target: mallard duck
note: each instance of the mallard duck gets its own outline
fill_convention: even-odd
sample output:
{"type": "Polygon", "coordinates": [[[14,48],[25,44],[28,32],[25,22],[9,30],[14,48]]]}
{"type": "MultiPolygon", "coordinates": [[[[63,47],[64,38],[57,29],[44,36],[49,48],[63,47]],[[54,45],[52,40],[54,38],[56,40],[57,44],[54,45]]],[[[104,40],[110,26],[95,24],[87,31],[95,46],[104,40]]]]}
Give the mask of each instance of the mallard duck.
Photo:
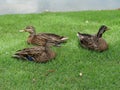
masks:
{"type": "Polygon", "coordinates": [[[27,43],[30,44],[43,45],[47,42],[45,42],[47,39],[48,43],[47,41],[48,45],[51,46],[60,46],[60,44],[66,42],[66,41],[68,38],[63,36],[55,35],[57,34],[47,33],[40,33],[36,34],[35,27],[31,26],[27,26],[24,30],[20,30],[20,32],[28,32],[30,34],[27,40],[27,43]]]}
{"type": "Polygon", "coordinates": [[[49,47],[45,46],[36,46],[29,48],[25,48],[21,50],[18,50],[12,57],[14,58],[26,60],[38,62],[42,62],[40,63],[45,62],[46,62],[51,60],[56,57],[56,53],[52,51],[49,47]]]}
{"type": "Polygon", "coordinates": [[[77,35],[80,41],[82,47],[87,48],[93,50],[99,51],[103,51],[107,49],[108,49],[108,45],[106,41],[102,38],[102,34],[106,31],[109,30],[107,26],[103,25],[99,28],[99,29],[98,33],[94,35],[86,34],[81,34],[79,31],[77,35]]]}

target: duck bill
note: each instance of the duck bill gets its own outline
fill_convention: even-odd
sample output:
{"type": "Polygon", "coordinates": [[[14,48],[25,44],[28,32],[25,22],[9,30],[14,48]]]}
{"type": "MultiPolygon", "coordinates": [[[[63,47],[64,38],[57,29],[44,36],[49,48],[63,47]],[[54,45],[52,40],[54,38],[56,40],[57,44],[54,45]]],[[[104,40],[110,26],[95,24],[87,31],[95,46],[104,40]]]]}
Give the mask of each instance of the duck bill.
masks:
{"type": "Polygon", "coordinates": [[[25,32],[25,30],[19,30],[19,32],[25,32]]]}
{"type": "Polygon", "coordinates": [[[28,29],[22,29],[24,30],[19,30],[19,32],[28,32],[30,30],[28,29]]]}
{"type": "Polygon", "coordinates": [[[110,28],[107,28],[107,30],[110,30],[110,28]]]}

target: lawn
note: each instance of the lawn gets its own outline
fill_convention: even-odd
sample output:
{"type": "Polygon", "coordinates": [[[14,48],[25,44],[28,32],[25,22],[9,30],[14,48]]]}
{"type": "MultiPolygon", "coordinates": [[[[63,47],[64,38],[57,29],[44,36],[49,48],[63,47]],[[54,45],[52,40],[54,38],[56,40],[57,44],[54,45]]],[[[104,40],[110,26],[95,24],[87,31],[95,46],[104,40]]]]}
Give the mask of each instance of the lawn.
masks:
{"type": "Polygon", "coordinates": [[[104,11],[92,11],[70,12],[46,12],[38,14],[26,14],[6,15],[0,15],[0,90],[120,90],[120,10],[106,10],[104,11]],[[51,47],[57,54],[56,58],[50,62],[46,63],[38,63],[27,61],[18,60],[10,57],[18,50],[27,47],[32,47],[31,45],[27,45],[26,40],[29,34],[27,33],[20,33],[19,30],[24,28],[28,25],[32,25],[36,27],[36,32],[48,32],[66,36],[70,39],[60,47],[51,47]],[[97,52],[85,49],[79,46],[78,39],[76,35],[78,31],[82,33],[96,34],[99,28],[103,24],[109,27],[111,29],[103,34],[103,38],[107,41],[109,45],[109,50],[102,52],[97,52]],[[82,72],[82,76],[78,75],[82,72]]]}

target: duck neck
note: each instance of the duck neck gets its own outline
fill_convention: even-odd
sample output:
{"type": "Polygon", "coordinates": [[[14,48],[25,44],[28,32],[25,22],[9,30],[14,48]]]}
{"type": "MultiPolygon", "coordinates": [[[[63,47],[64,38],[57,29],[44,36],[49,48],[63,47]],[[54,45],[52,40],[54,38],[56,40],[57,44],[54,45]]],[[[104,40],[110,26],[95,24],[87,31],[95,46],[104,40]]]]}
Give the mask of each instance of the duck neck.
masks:
{"type": "Polygon", "coordinates": [[[46,53],[50,54],[51,50],[49,44],[48,46],[47,40],[45,44],[45,49],[46,53]]]}
{"type": "Polygon", "coordinates": [[[46,52],[50,50],[50,48],[46,43],[45,48],[45,50],[46,52]]]}
{"type": "Polygon", "coordinates": [[[30,43],[31,43],[35,36],[35,34],[30,34],[28,39],[27,42],[30,43]]]}
{"type": "Polygon", "coordinates": [[[34,37],[36,34],[36,32],[29,32],[31,37],[34,37]]]}
{"type": "Polygon", "coordinates": [[[45,51],[50,59],[54,58],[55,56],[54,52],[51,50],[49,46],[46,46],[45,49],[45,51]]]}
{"type": "Polygon", "coordinates": [[[105,29],[104,28],[100,28],[97,34],[97,37],[100,38],[102,37],[102,35],[105,31],[105,29]]]}

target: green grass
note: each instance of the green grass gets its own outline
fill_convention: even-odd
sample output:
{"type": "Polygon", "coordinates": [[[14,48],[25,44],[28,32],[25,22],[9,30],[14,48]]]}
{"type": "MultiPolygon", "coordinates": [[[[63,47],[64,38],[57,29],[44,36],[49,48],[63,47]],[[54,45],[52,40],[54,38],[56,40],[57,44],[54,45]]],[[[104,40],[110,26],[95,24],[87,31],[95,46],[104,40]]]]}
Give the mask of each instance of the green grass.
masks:
{"type": "Polygon", "coordinates": [[[50,13],[33,14],[3,15],[0,16],[0,90],[120,90],[120,35],[120,11],[110,10],[108,11],[93,11],[71,12],[64,12],[50,13]],[[22,49],[26,47],[31,47],[25,43],[28,35],[28,33],[21,33],[17,31],[23,28],[28,25],[35,25],[37,32],[48,32],[66,36],[70,37],[69,38],[68,42],[64,44],[60,48],[56,47],[51,48],[58,54],[56,58],[50,62],[44,64],[42,63],[36,63],[27,61],[17,60],[10,57],[15,53],[16,50],[22,49]],[[78,44],[78,39],[76,35],[77,32],[87,33],[94,34],[98,31],[98,28],[103,24],[107,25],[111,30],[104,33],[103,37],[107,41],[109,45],[109,49],[106,51],[101,53],[81,48],[78,44]],[[80,71],[84,76],[79,76],[80,71]],[[54,72],[49,72],[52,70],[54,72]],[[84,22],[88,21],[88,23],[84,22]]]}

